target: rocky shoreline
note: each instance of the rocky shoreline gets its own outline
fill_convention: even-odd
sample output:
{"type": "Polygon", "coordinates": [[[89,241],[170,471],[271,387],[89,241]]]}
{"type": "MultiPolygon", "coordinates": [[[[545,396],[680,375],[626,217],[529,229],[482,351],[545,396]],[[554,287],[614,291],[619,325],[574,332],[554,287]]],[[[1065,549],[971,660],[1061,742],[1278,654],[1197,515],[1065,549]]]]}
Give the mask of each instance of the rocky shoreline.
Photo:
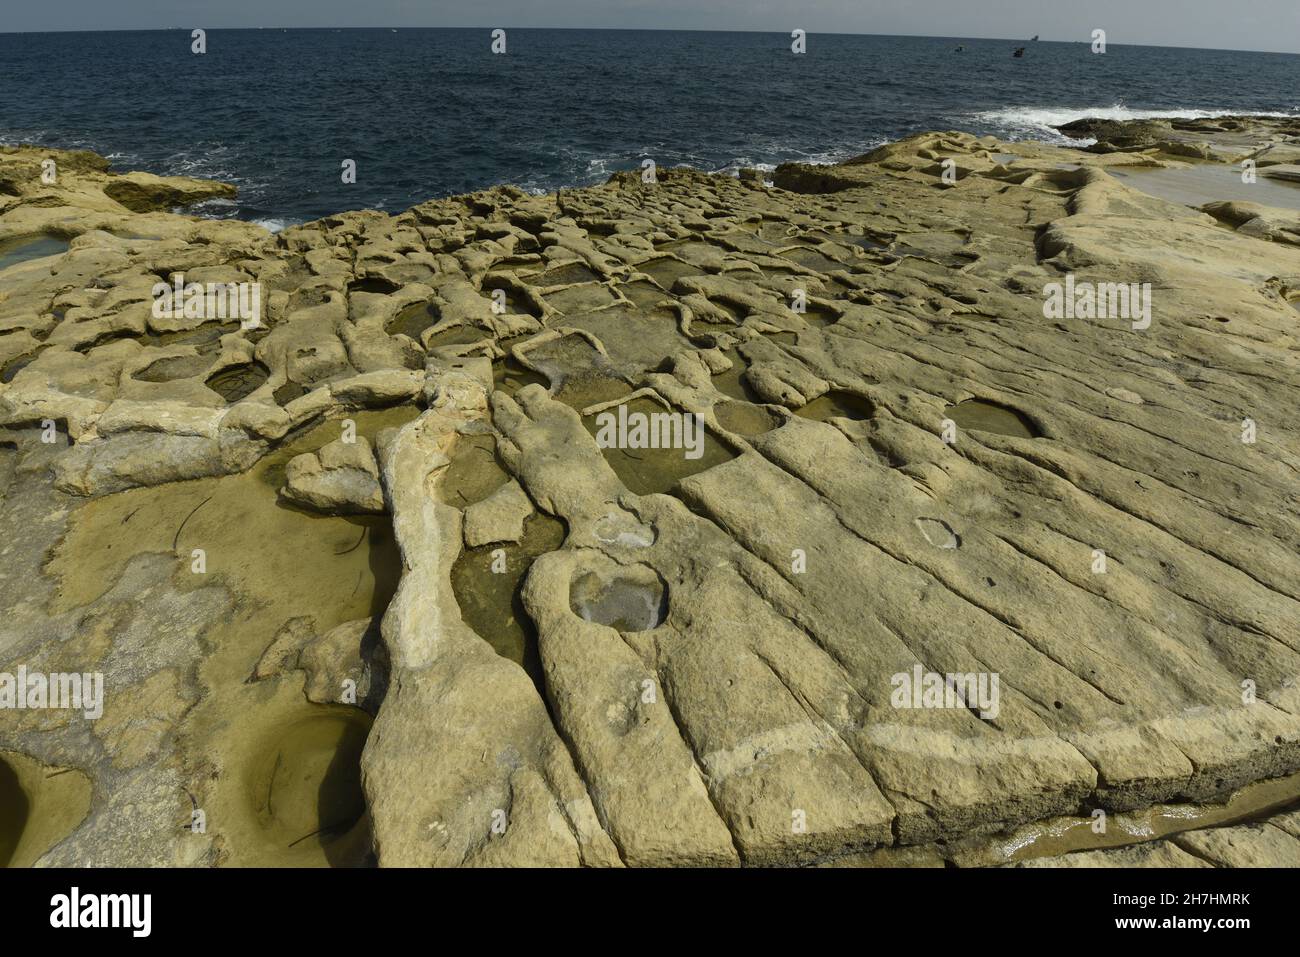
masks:
{"type": "Polygon", "coordinates": [[[16,809],[0,843],[15,865],[641,865],[1018,863],[995,849],[1027,828],[1098,836],[1043,848],[1042,863],[1300,864],[1300,531],[1299,328],[1300,212],[1239,199],[1184,205],[1140,191],[1141,176],[1217,170],[1289,188],[1300,152],[1297,122],[1245,117],[1075,126],[1087,149],[927,132],[835,166],[788,165],[735,179],[675,169],[537,197],[508,186],[421,204],[400,215],[350,211],[280,232],[168,211],[231,191],[225,184],[111,171],[101,157],[29,147],[0,147],[0,521],[0,672],[103,673],[102,717],[51,709],[0,709],[0,793],[16,809]],[[600,446],[595,414],[615,406],[701,417],[705,452],[600,446]],[[912,672],[996,678],[993,707],[895,693],[912,672]],[[258,314],[157,306],[176,282],[257,293],[258,314]],[[1204,830],[1145,844],[1138,818],[1189,804],[1204,830]],[[1072,303],[1063,315],[1044,305],[1061,288],[1072,303]]]}

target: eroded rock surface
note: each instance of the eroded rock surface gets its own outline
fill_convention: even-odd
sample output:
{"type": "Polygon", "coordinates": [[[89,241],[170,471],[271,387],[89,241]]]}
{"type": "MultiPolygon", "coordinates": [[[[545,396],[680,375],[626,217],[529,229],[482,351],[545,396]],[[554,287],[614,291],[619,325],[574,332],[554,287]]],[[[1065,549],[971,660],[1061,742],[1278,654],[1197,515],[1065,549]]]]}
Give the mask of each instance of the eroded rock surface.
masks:
{"type": "Polygon", "coordinates": [[[1300,867],[1300,812],[1291,811],[1254,823],[1185,832],[1173,838],[1115,849],[1087,851],[1031,860],[1019,865],[1026,867],[1115,868],[1148,867],[1204,868],[1300,867]]]}
{"type": "MultiPolygon", "coordinates": [[[[1214,197],[1181,204],[1141,191],[1139,172],[1293,163],[1298,131],[1281,122],[1207,125],[1078,128],[1091,150],[924,133],[834,167],[783,165],[767,183],[674,170],[541,197],[509,187],[425,203],[397,216],[348,212],[271,235],[254,226],[138,210],[208,187],[111,176],[96,157],[23,148],[0,151],[0,240],[62,238],[68,248],[0,270],[0,518],[24,532],[0,547],[0,671],[58,664],[105,673],[107,704],[100,722],[0,711],[0,750],[85,773],[95,784],[91,812],[42,857],[44,863],[313,863],[639,865],[836,862],[861,854],[925,863],[939,844],[1067,815],[1140,813],[1154,803],[1205,802],[1300,769],[1300,437],[1296,424],[1300,260],[1293,212],[1214,197]],[[152,288],[183,273],[187,280],[260,284],[265,310],[258,323],[154,316],[152,288]],[[595,416],[619,408],[700,416],[702,454],[648,444],[601,448],[595,416]],[[1071,289],[1137,284],[1132,313],[1050,314],[1044,300],[1068,282],[1071,289]],[[913,674],[997,677],[997,700],[927,701],[897,692],[913,674]],[[462,615],[457,593],[516,625],[527,652],[512,658],[462,615]],[[390,513],[388,520],[312,516],[275,505],[279,488],[312,509],[390,513]],[[342,763],[330,786],[295,790],[278,766],[310,781],[342,763]],[[482,550],[481,580],[451,573],[461,555],[482,550]],[[59,185],[39,184],[40,158],[60,157],[59,185]],[[195,809],[210,811],[207,832],[179,831],[195,809]],[[344,444],[339,428],[366,418],[365,440],[344,444]]],[[[1178,836],[1145,849],[1085,851],[1174,864],[1281,860],[1290,830],[1249,824],[1178,836]]]]}
{"type": "Polygon", "coordinates": [[[369,442],[361,435],[350,441],[342,438],[326,445],[317,452],[304,453],[289,461],[285,471],[286,484],[281,492],[289,501],[319,511],[333,514],[356,513],[382,513],[385,507],[383,493],[379,483],[378,466],[369,442]]]}

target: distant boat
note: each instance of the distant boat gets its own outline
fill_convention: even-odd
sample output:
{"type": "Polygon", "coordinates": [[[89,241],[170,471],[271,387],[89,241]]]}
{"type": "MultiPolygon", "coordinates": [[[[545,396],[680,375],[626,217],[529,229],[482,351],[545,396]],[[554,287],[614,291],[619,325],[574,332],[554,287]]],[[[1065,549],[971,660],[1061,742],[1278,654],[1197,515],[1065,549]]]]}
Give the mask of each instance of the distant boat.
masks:
{"type": "Polygon", "coordinates": [[[955,49],[954,53],[955,52],[963,52],[964,50],[964,45],[958,45],[955,49]]]}
{"type": "Polygon", "coordinates": [[[1013,54],[1013,58],[1023,58],[1025,51],[1026,47],[1019,47],[1021,48],[1016,48],[1013,54]]]}

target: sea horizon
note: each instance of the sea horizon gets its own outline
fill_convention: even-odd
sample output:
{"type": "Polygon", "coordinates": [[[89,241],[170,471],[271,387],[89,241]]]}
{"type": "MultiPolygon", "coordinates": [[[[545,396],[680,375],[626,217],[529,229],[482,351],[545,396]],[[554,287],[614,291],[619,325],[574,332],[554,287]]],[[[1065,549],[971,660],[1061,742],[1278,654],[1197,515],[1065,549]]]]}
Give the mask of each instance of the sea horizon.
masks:
{"type": "MultiPolygon", "coordinates": [[[[0,30],[0,35],[40,35],[154,33],[192,30],[200,27],[210,32],[257,32],[271,30],[303,32],[386,31],[398,30],[417,31],[490,31],[498,28],[510,31],[535,31],[579,32],[723,34],[762,35],[788,35],[789,31],[781,29],[724,29],[663,27],[563,26],[513,26],[507,23],[496,23],[467,26],[429,26],[389,23],[363,26],[306,26],[287,24],[244,26],[173,25],[160,27],[129,27],[88,30],[0,30]]],[[[1036,36],[989,36],[969,34],[880,33],[814,29],[805,31],[810,36],[863,37],[968,41],[968,40],[1073,45],[1091,45],[1091,38],[1067,38],[1036,36]]],[[[1108,48],[1118,47],[1257,54],[1300,57],[1300,51],[1268,50],[1246,47],[1211,47],[1188,44],[1164,44],[1107,40],[1108,48]]]]}
{"type": "Polygon", "coordinates": [[[791,57],[789,36],[757,31],[507,28],[507,56],[493,56],[486,27],[328,28],[211,28],[205,55],[194,55],[186,29],[0,34],[0,82],[11,89],[40,88],[44,94],[0,105],[0,143],[95,150],[116,169],[222,180],[238,187],[237,198],[208,201],[193,211],[204,217],[252,220],[275,230],[350,209],[402,210],[424,201],[510,184],[535,194],[596,184],[646,161],[733,175],[742,167],[770,171],[782,162],[835,163],[918,131],[949,129],[1008,139],[1073,143],[1054,128],[1076,119],[1204,118],[1229,114],[1295,116],[1300,102],[1287,84],[1293,64],[1275,54],[1118,45],[1099,57],[1085,44],[1060,41],[811,33],[811,53],[791,57]],[[347,158],[357,163],[356,183],[342,183],[339,168],[347,158]]]}

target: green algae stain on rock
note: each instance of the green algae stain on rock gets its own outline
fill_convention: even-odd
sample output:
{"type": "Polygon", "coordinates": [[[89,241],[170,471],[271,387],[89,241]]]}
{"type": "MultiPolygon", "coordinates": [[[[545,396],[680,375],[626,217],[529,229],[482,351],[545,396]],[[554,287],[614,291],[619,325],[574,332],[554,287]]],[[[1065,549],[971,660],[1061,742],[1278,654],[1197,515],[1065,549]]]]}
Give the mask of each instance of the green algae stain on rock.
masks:
{"type": "MultiPolygon", "coordinates": [[[[349,515],[338,518],[358,527],[356,543],[344,548],[336,549],[334,553],[337,558],[358,551],[365,556],[370,582],[370,599],[367,614],[379,615],[386,609],[400,582],[403,567],[400,553],[391,524],[386,516],[349,515]]],[[[357,588],[350,597],[354,598],[360,592],[357,588]]]]}
{"type": "Polygon", "coordinates": [[[281,406],[284,406],[296,399],[308,393],[307,388],[297,383],[287,380],[284,384],[274,390],[273,397],[276,403],[281,406]]]}
{"type": "Polygon", "coordinates": [[[824,329],[835,324],[840,316],[833,310],[817,303],[808,303],[802,317],[807,323],[815,328],[824,329]]]}
{"type": "Polygon", "coordinates": [[[285,468],[291,459],[306,452],[316,452],[329,443],[341,438],[347,422],[354,422],[356,434],[370,440],[373,447],[377,434],[388,428],[398,428],[417,417],[421,411],[413,405],[396,405],[386,409],[358,411],[342,417],[321,421],[290,434],[279,446],[260,460],[246,475],[256,476],[261,482],[277,491],[285,485],[285,468]]]}
{"type": "Polygon", "coordinates": [[[644,280],[636,280],[623,284],[620,288],[621,293],[639,308],[649,309],[654,307],[665,300],[666,294],[664,290],[658,286],[644,280]]]}
{"type": "Polygon", "coordinates": [[[846,268],[844,264],[833,259],[813,248],[795,248],[779,253],[782,257],[804,267],[820,273],[826,273],[846,268]]]}
{"type": "MultiPolygon", "coordinates": [[[[209,356],[218,353],[221,337],[240,331],[239,323],[222,323],[207,321],[193,329],[162,333],[148,333],[142,338],[143,342],[156,347],[181,346],[192,346],[201,355],[209,356]]],[[[251,341],[261,337],[257,330],[250,330],[247,336],[251,341]]]]}
{"type": "Polygon", "coordinates": [[[528,570],[535,559],[560,547],[565,537],[565,527],[562,521],[542,513],[537,513],[525,522],[523,535],[518,543],[497,543],[464,550],[451,569],[451,582],[463,620],[501,655],[521,665],[538,686],[542,686],[541,662],[537,647],[537,632],[520,599],[520,587],[528,570]]]}
{"type": "Polygon", "coordinates": [[[962,429],[989,432],[1019,438],[1037,438],[1042,434],[1030,418],[1017,410],[994,402],[978,399],[969,399],[948,407],[943,414],[962,429]]]}

